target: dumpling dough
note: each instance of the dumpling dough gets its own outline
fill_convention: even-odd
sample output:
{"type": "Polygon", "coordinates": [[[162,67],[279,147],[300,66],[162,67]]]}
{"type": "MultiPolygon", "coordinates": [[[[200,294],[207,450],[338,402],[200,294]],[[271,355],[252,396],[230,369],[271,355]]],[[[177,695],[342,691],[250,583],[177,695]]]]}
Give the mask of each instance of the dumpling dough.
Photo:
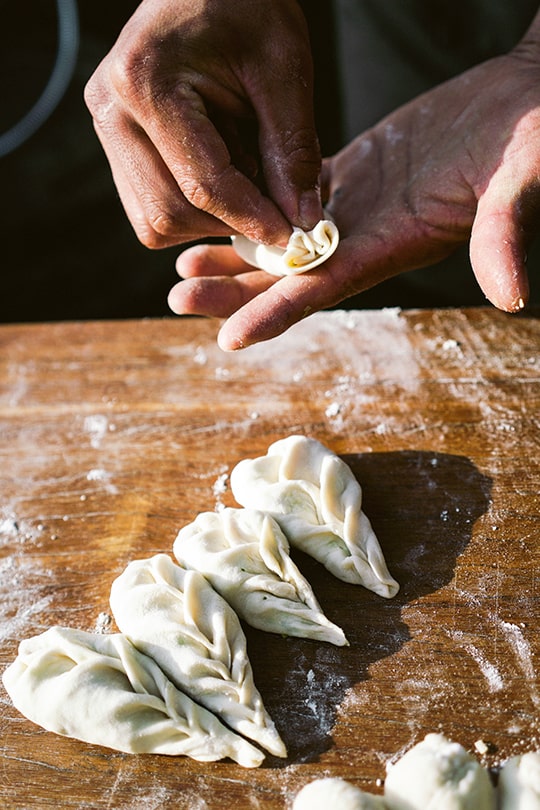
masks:
{"type": "Polygon", "coordinates": [[[347,464],[318,441],[302,436],[291,436],[271,444],[266,456],[240,461],[232,471],[230,481],[233,494],[239,504],[268,512],[277,520],[291,543],[319,561],[335,576],[350,583],[363,585],[381,596],[389,598],[397,593],[399,586],[389,573],[377,538],[367,517],[362,510],[362,489],[347,464]]]}
{"type": "Polygon", "coordinates": [[[342,630],[325,617],[308,583],[289,556],[289,545],[278,524],[268,515],[257,510],[228,508],[216,513],[200,513],[195,521],[180,530],[174,544],[173,550],[177,559],[184,567],[200,571],[246,622],[259,629],[276,633],[325,641],[341,646],[348,644],[342,630]]]}
{"type": "Polygon", "coordinates": [[[61,627],[53,627],[44,633],[21,642],[17,658],[3,673],[3,683],[16,708],[29,719],[49,731],[129,753],[148,753],[172,755],[186,755],[201,761],[214,761],[228,756],[245,767],[257,767],[265,757],[258,749],[225,727],[214,715],[195,703],[172,684],[153,660],[139,651],[121,634],[99,635],[61,627]]]}
{"type": "Polygon", "coordinates": [[[382,797],[364,792],[350,783],[340,778],[325,778],[315,780],[304,787],[297,795],[294,801],[292,810],[386,810],[386,805],[382,797]]]}
{"type": "Polygon", "coordinates": [[[312,230],[307,232],[295,227],[290,237],[286,249],[260,244],[240,235],[232,236],[232,244],[238,255],[247,263],[278,277],[302,273],[313,269],[328,259],[335,251],[339,242],[339,234],[336,226],[330,219],[321,220],[312,230]]]}
{"type": "Polygon", "coordinates": [[[277,756],[286,757],[286,749],[264,707],[262,698],[255,686],[246,648],[246,639],[237,614],[198,571],[186,571],[174,564],[167,554],[159,554],[149,559],[133,561],[113,583],[110,598],[111,608],[118,627],[138,649],[153,658],[171,681],[195,700],[216,714],[231,728],[255,741],[277,756]]]}
{"type": "Polygon", "coordinates": [[[540,810],[540,751],[534,751],[521,756],[514,757],[507,761],[500,772],[498,781],[499,803],[500,810],[540,810]]]}
{"type": "Polygon", "coordinates": [[[389,768],[385,782],[384,795],[388,810],[495,810],[495,792],[487,772],[461,745],[448,741],[442,734],[428,734],[425,739],[407,752],[402,758],[389,768]]]}

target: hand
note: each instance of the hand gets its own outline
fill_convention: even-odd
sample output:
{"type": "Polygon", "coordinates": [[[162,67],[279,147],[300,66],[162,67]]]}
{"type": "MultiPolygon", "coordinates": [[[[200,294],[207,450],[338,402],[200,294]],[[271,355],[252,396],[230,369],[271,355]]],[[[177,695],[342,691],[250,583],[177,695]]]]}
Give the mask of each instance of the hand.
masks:
{"type": "Polygon", "coordinates": [[[179,274],[187,279],[172,289],[168,300],[174,312],[204,314],[228,319],[221,329],[218,342],[227,351],[278,335],[309,312],[329,307],[398,273],[437,262],[470,237],[471,262],[480,287],[495,306],[511,312],[520,309],[529,297],[524,255],[540,202],[540,65],[538,44],[526,38],[510,55],[491,60],[413,100],[356,140],[323,165],[323,196],[343,238],[333,258],[312,273],[276,280],[243,265],[227,247],[200,247],[185,251],[176,264],[179,274]]]}
{"type": "Polygon", "coordinates": [[[237,231],[268,244],[285,244],[293,224],[311,228],[322,216],[319,190],[320,156],[313,118],[311,53],[305,21],[296,0],[144,0],[122,31],[119,40],[89,81],[84,95],[109,162],[125,210],[140,240],[148,247],[159,248],[210,236],[227,235],[237,231]]]}

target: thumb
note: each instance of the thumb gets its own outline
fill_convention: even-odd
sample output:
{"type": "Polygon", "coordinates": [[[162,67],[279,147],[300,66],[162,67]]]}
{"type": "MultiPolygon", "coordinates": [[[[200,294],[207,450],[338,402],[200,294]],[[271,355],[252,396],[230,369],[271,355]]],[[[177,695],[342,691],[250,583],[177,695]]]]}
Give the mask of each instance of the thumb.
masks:
{"type": "Polygon", "coordinates": [[[495,175],[484,193],[479,200],[470,238],[470,258],[474,273],[482,290],[490,302],[500,309],[509,312],[516,312],[524,308],[529,296],[529,287],[526,266],[526,235],[524,217],[523,194],[516,198],[514,187],[515,183],[506,182],[495,175]]]}
{"type": "Polygon", "coordinates": [[[314,227],[323,217],[319,184],[321,168],[321,155],[314,117],[311,54],[306,52],[303,57],[299,53],[293,62],[294,68],[288,65],[289,74],[280,81],[273,80],[271,87],[259,90],[256,110],[259,126],[259,144],[265,183],[269,194],[291,224],[308,230],[314,227]]]}

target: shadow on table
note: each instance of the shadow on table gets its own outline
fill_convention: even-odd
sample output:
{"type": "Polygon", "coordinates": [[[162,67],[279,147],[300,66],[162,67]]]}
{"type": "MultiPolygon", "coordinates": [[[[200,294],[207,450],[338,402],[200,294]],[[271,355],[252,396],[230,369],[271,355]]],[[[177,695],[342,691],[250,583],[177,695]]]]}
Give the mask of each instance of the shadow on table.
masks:
{"type": "MultiPolygon", "coordinates": [[[[388,601],[360,587],[346,584],[334,578],[319,564],[300,552],[293,552],[294,559],[311,584],[327,616],[343,628],[351,646],[346,648],[265,634],[246,628],[249,652],[256,680],[266,704],[289,750],[289,762],[311,762],[331,746],[331,734],[339,705],[350,686],[367,679],[370,665],[395,653],[410,639],[408,629],[401,619],[402,608],[415,599],[436,591],[451,581],[457,559],[469,543],[475,521],[488,510],[492,482],[465,457],[424,451],[404,451],[343,456],[363,488],[363,506],[372,523],[381,544],[389,569],[401,585],[399,595],[388,601]]],[[[284,763],[268,758],[270,767],[284,763]]]]}

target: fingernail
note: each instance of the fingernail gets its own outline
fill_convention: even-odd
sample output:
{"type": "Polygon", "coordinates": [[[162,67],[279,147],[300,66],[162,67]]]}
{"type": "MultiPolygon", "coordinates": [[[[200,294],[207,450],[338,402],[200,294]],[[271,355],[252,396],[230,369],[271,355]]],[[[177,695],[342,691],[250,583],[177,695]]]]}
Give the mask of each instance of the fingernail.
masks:
{"type": "Polygon", "coordinates": [[[322,218],[322,205],[319,190],[314,188],[302,193],[299,202],[299,220],[298,225],[305,230],[311,230],[322,218]]]}

